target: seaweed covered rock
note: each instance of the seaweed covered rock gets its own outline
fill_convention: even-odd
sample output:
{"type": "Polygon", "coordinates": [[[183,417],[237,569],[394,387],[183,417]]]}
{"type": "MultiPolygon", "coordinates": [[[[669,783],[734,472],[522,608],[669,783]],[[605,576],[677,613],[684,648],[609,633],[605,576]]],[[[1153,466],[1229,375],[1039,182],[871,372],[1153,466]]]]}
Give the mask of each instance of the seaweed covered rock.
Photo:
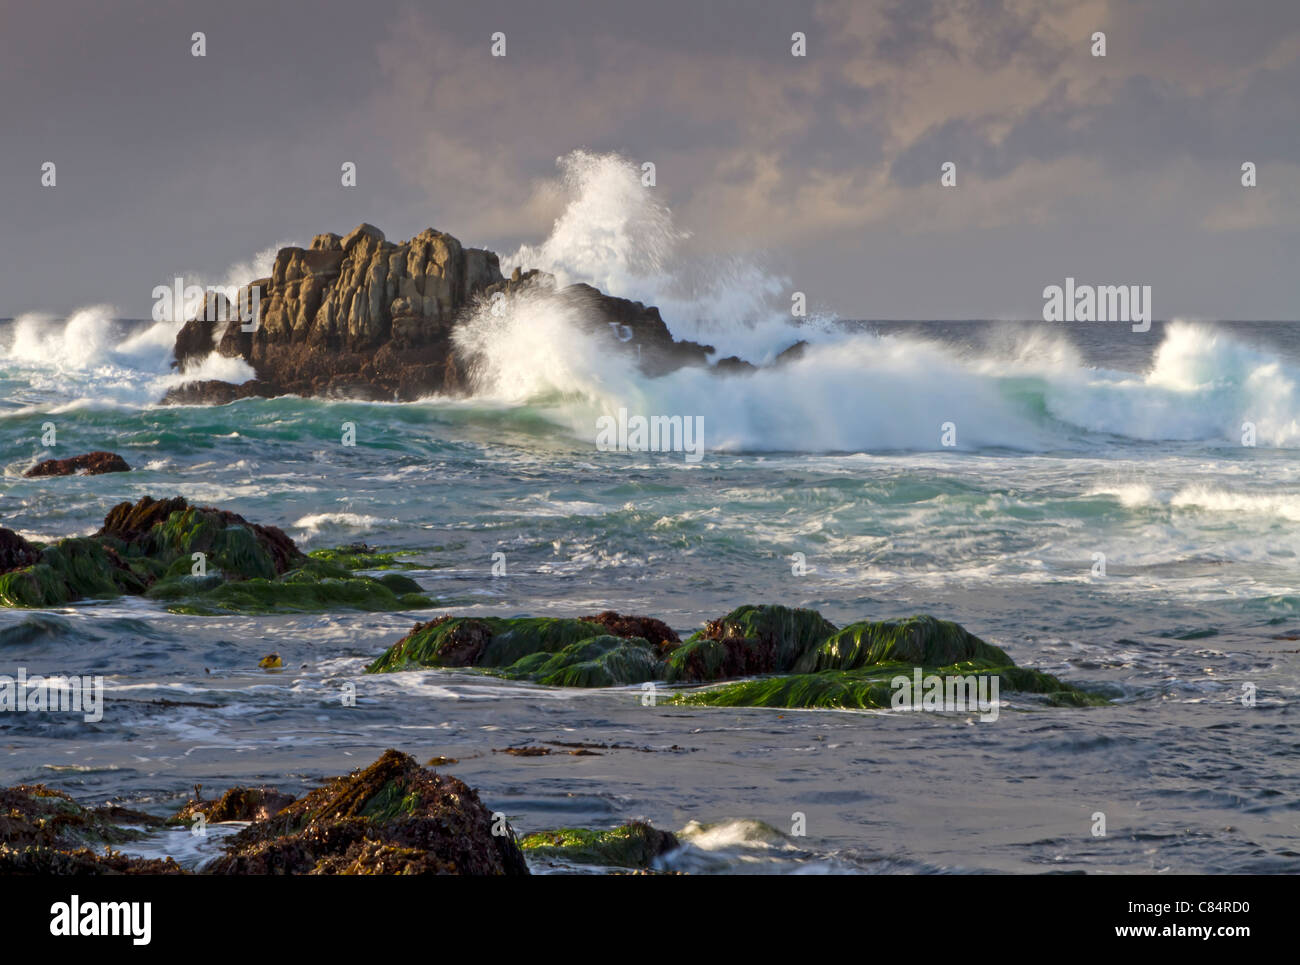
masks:
{"type": "Polygon", "coordinates": [[[412,757],[389,749],[373,765],[329,782],[236,834],[206,871],[215,874],[462,874],[466,875],[529,874],[514,832],[505,824],[503,833],[494,834],[494,819],[475,791],[456,779],[419,766],[412,757]]]}
{"type": "Polygon", "coordinates": [[[196,798],[189,801],[174,815],[173,820],[188,821],[200,814],[209,822],[254,821],[269,819],[295,800],[292,795],[283,793],[274,788],[253,788],[237,787],[226,790],[220,797],[207,801],[196,798]]]}
{"type": "Polygon", "coordinates": [[[677,635],[659,621],[645,617],[625,617],[610,611],[597,616],[578,619],[540,618],[466,618],[447,615],[416,626],[368,667],[369,674],[424,667],[480,667],[513,679],[526,679],[549,685],[594,687],[628,685],[657,679],[662,675],[661,647],[672,646],[677,635]],[[628,631],[639,629],[654,636],[653,641],[637,636],[622,636],[607,632],[610,626],[628,631]]]}
{"type": "MultiPolygon", "coordinates": [[[[706,689],[672,696],[669,702],[685,705],[726,707],[813,708],[844,709],[897,709],[893,698],[899,691],[892,685],[897,677],[911,678],[916,666],[895,661],[853,670],[829,670],[754,678],[712,686],[706,689]]],[[[979,677],[997,677],[999,690],[1034,695],[1049,705],[1074,707],[1097,706],[1108,702],[1104,696],[1087,692],[1045,673],[1009,664],[1000,666],[986,660],[972,660],[950,665],[924,668],[923,674],[949,680],[959,679],[970,683],[961,689],[963,697],[979,693],[979,677]]],[[[964,708],[947,708],[976,710],[976,703],[972,698],[964,708]]],[[[984,693],[991,692],[986,683],[984,693]]]]}
{"type": "Polygon", "coordinates": [[[105,451],[94,451],[89,453],[63,459],[47,459],[39,462],[24,472],[24,477],[37,477],[64,476],[77,474],[94,475],[106,473],[130,471],[130,467],[120,455],[105,451]]]}
{"type": "Polygon", "coordinates": [[[608,687],[641,683],[659,678],[663,674],[656,647],[641,638],[624,638],[611,635],[600,635],[571,644],[555,652],[539,651],[524,657],[502,670],[502,676],[531,680],[545,685],[579,687],[608,687]]]}
{"type": "Polygon", "coordinates": [[[214,508],[191,506],[181,497],[165,500],[154,500],[146,496],[134,504],[123,502],[110,511],[96,537],[117,539],[126,544],[126,554],[132,557],[147,557],[170,561],[168,575],[185,575],[191,572],[194,553],[204,553],[204,570],[214,569],[239,579],[273,578],[306,559],[291,539],[277,527],[251,523],[239,514],[214,508]]]}
{"type": "Polygon", "coordinates": [[[652,867],[656,859],[679,848],[681,843],[673,833],[657,829],[645,822],[634,821],[608,830],[565,828],[526,835],[520,841],[520,846],[530,858],[601,867],[646,869],[652,867]]]}
{"type": "Polygon", "coordinates": [[[49,607],[87,599],[103,599],[126,595],[144,595],[167,602],[180,612],[230,612],[315,611],[342,606],[366,610],[394,610],[432,605],[408,579],[398,583],[355,574],[343,566],[305,556],[279,528],[252,523],[236,513],[210,507],[191,506],[181,497],[159,500],[146,496],[135,503],[123,502],[109,511],[100,530],[88,537],[72,537],[47,545],[27,544],[14,534],[0,539],[10,562],[29,561],[0,572],[0,603],[10,606],[49,607]]]}
{"type": "Polygon", "coordinates": [[[1085,706],[1106,702],[1106,698],[1083,691],[1046,674],[1017,666],[1007,653],[952,622],[925,615],[886,621],[861,621],[838,629],[814,610],[771,605],[743,606],[706,625],[682,644],[663,622],[646,617],[625,617],[611,611],[575,620],[552,618],[444,617],[417,625],[369,666],[368,674],[424,667],[475,667],[501,676],[555,686],[586,687],[624,686],[660,680],[672,684],[722,684],[711,689],[675,697],[676,702],[730,706],[879,708],[890,706],[892,678],[921,668],[927,674],[996,676],[1002,689],[1040,695],[1055,705],[1085,706]]]}
{"type": "Polygon", "coordinates": [[[666,679],[670,682],[702,682],[759,674],[790,672],[800,658],[822,645],[837,629],[814,610],[771,605],[739,607],[720,619],[709,622],[668,657],[666,679]]]}
{"type": "Polygon", "coordinates": [[[87,808],[78,804],[66,793],[37,784],[0,788],[0,874],[143,874],[180,873],[181,869],[171,860],[147,860],[128,857],[111,850],[111,846],[141,839],[147,832],[121,826],[127,824],[148,827],[159,827],[163,822],[149,815],[120,808],[87,808]]]}
{"type": "Polygon", "coordinates": [[[834,632],[820,644],[801,653],[790,669],[802,673],[831,669],[848,670],[889,662],[898,662],[926,667],[937,667],[968,660],[982,660],[993,666],[1014,666],[1014,662],[1003,650],[980,639],[956,623],[922,615],[894,621],[864,621],[852,624],[834,632]]]}
{"type": "Polygon", "coordinates": [[[651,617],[622,615],[612,611],[605,611],[599,614],[581,617],[582,620],[599,624],[611,635],[628,638],[634,637],[646,640],[660,651],[665,653],[674,649],[681,643],[679,636],[662,621],[651,617]]]}
{"type": "Polygon", "coordinates": [[[9,529],[0,527],[0,573],[32,565],[39,559],[39,550],[20,535],[9,529]]]}

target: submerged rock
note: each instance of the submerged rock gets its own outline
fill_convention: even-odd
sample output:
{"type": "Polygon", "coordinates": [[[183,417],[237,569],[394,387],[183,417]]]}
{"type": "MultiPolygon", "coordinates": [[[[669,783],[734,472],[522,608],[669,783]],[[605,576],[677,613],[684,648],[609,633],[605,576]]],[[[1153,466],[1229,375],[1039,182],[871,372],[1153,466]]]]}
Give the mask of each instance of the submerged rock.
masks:
{"type": "Polygon", "coordinates": [[[389,749],[373,764],[346,777],[335,778],[233,836],[221,856],[203,870],[213,874],[529,874],[514,831],[502,821],[494,834],[494,818],[473,790],[455,778],[421,767],[410,756],[389,749]]]}
{"type": "Polygon", "coordinates": [[[46,545],[30,544],[8,530],[0,530],[0,561],[9,564],[0,575],[0,605],[42,608],[88,599],[106,599],[124,595],[142,595],[168,603],[179,613],[313,611],[344,607],[366,610],[392,610],[431,606],[412,581],[396,583],[357,574],[340,565],[304,555],[284,532],[273,526],[254,524],[235,513],[210,507],[191,506],[182,497],[160,500],[145,496],[136,503],[121,502],[108,513],[100,530],[88,537],[71,537],[46,545]]]}
{"type": "Polygon", "coordinates": [[[39,462],[24,472],[24,477],[64,476],[77,474],[94,475],[106,473],[130,471],[130,467],[120,455],[105,451],[95,451],[85,454],[63,459],[47,459],[39,462]]]}
{"type": "Polygon", "coordinates": [[[0,874],[176,874],[182,871],[171,859],[162,860],[130,858],[112,850],[110,846],[137,840],[146,836],[146,832],[121,826],[127,824],[153,828],[162,826],[163,822],[149,815],[117,807],[89,808],[81,806],[65,793],[37,784],[0,788],[0,874]]]}
{"type": "Polygon", "coordinates": [[[890,621],[862,621],[839,629],[814,610],[771,605],[743,606],[707,624],[683,643],[659,620],[608,613],[574,620],[553,618],[443,617],[418,625],[366,668],[368,674],[424,667],[473,667],[504,677],[557,686],[602,687],[631,685],[660,680],[670,684],[716,684],[748,678],[700,692],[674,696],[678,702],[732,706],[876,708],[890,706],[890,680],[920,667],[927,675],[998,676],[1000,689],[1043,695],[1050,703],[1077,706],[1105,703],[1107,698],[1084,692],[1049,675],[1016,666],[1009,655],[954,623],[925,615],[890,621]]]}
{"type": "Polygon", "coordinates": [[[566,828],[529,834],[520,839],[520,846],[531,858],[558,860],[570,863],[606,867],[645,869],[652,867],[656,859],[682,846],[674,833],[657,829],[645,822],[634,821],[609,830],[566,828]]]}
{"type": "MultiPolygon", "coordinates": [[[[890,709],[895,691],[890,683],[898,676],[910,678],[916,665],[898,662],[886,662],[879,665],[849,671],[831,670],[755,678],[714,686],[704,690],[671,696],[669,702],[687,705],[726,707],[816,708],[841,709],[890,709]]],[[[1085,692],[1050,675],[1011,664],[999,666],[979,659],[950,665],[923,668],[923,675],[944,678],[969,678],[976,682],[976,690],[962,689],[963,699],[978,692],[978,679],[985,676],[998,678],[999,690],[1038,695],[1051,705],[1079,707],[1101,705],[1108,702],[1105,697],[1085,692]]],[[[968,709],[975,710],[973,698],[968,709]]]]}

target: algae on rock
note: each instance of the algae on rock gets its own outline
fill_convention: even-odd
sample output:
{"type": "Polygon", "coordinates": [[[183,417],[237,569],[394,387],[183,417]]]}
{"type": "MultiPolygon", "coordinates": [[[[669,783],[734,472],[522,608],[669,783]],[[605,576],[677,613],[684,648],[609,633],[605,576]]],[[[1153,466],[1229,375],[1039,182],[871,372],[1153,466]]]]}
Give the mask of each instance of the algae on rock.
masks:
{"type": "Polygon", "coordinates": [[[140,595],[170,604],[173,611],[194,613],[235,612],[247,613],[317,611],[340,607],[374,611],[422,608],[433,605],[415,582],[397,572],[377,578],[361,575],[330,559],[304,555],[287,535],[277,528],[251,523],[238,514],[214,508],[191,506],[181,497],[159,501],[146,496],[136,503],[120,503],[109,512],[100,530],[91,536],[66,538],[49,545],[30,544],[9,530],[0,530],[0,543],[9,549],[4,555],[11,565],[0,576],[0,605],[46,609],[78,601],[140,595]]]}

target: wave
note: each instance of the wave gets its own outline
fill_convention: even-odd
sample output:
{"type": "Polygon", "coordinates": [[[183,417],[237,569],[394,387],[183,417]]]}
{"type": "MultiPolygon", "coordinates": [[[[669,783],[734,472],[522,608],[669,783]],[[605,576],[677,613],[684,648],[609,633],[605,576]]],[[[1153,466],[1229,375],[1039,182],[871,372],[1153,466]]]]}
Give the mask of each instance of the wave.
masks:
{"type": "MultiPolygon", "coordinates": [[[[504,259],[503,265],[550,270],[563,284],[582,282],[657,306],[675,337],[709,342],[720,357],[733,354],[763,366],[800,338],[809,344],[800,358],[747,375],[720,377],[698,367],[647,378],[630,359],[575,323],[574,308],[533,292],[516,295],[511,310],[498,317],[485,305],[455,330],[457,347],[476,360],[477,402],[531,412],[586,445],[597,441],[601,419],[623,415],[701,417],[706,450],[724,451],[854,452],[994,449],[1028,451],[1095,450],[1122,440],[1144,442],[1184,441],[1239,448],[1250,433],[1260,447],[1300,447],[1300,370],[1273,353],[1206,324],[1169,323],[1148,371],[1141,373],[1086,366],[1062,328],[1009,326],[1007,335],[976,352],[916,334],[880,334],[821,315],[797,321],[790,316],[789,280],[738,254],[706,256],[690,250],[691,232],[680,229],[655,188],[643,185],[640,166],[619,155],[577,151],[561,159],[561,188],[570,197],[547,238],[504,259]]],[[[207,378],[238,382],[254,376],[244,361],[212,355],[183,377],[170,369],[175,320],[123,332],[110,306],[90,306],[63,320],[31,314],[16,320],[1,359],[8,375],[44,392],[109,404],[148,405],[182,379],[207,378]]],[[[223,281],[239,285],[266,270],[271,248],[232,270],[223,281]]]]}
{"type": "Polygon", "coordinates": [[[536,296],[520,298],[502,318],[480,313],[458,332],[458,344],[479,357],[478,390],[489,399],[536,406],[580,440],[595,442],[601,417],[616,418],[620,409],[632,414],[703,417],[706,449],[725,451],[839,451],[942,450],[948,441],[960,450],[999,448],[1027,451],[1094,448],[1116,438],[1141,442],[1188,441],[1239,447],[1251,430],[1259,447],[1296,448],[1300,443],[1300,371],[1205,325],[1170,323],[1150,371],[1144,374],[1085,367],[1066,344],[1045,352],[1042,333],[1028,336],[1033,351],[1013,355],[967,357],[951,346],[916,336],[823,331],[798,360],[747,375],[720,378],[703,369],[683,369],[659,378],[644,378],[630,357],[610,352],[606,343],[580,331],[568,308],[536,296]]]}
{"type": "Polygon", "coordinates": [[[1148,507],[1239,516],[1258,516],[1268,520],[1281,519],[1300,522],[1300,495],[1287,492],[1240,492],[1215,486],[1193,485],[1170,491],[1159,491],[1141,482],[1092,489],[1087,496],[1113,496],[1126,510],[1148,507]]]}

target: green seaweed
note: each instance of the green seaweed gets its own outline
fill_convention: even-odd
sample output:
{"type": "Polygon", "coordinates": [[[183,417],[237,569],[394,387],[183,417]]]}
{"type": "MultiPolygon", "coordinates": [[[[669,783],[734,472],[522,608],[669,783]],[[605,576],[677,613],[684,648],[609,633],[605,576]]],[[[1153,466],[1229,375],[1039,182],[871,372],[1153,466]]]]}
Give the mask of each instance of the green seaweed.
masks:
{"type": "Polygon", "coordinates": [[[565,828],[529,834],[520,839],[519,845],[527,855],[535,859],[556,859],[576,864],[623,868],[650,868],[657,857],[679,847],[679,842],[673,833],[657,830],[647,823],[636,821],[607,830],[565,828]]]}
{"type": "Polygon", "coordinates": [[[333,564],[352,571],[366,570],[415,569],[423,568],[418,564],[402,560],[398,557],[413,555],[412,551],[401,551],[385,552],[357,544],[332,548],[324,548],[312,551],[308,555],[313,559],[333,564]]]}
{"type": "Polygon", "coordinates": [[[325,578],[298,570],[292,570],[275,580],[259,579],[212,583],[209,576],[205,582],[189,577],[159,582],[146,593],[149,598],[167,602],[172,612],[202,615],[225,613],[262,614],[282,612],[313,612],[341,608],[373,612],[429,608],[434,604],[428,597],[414,593],[398,595],[378,580],[367,577],[325,578]]]}
{"type": "Polygon", "coordinates": [[[9,606],[30,607],[46,607],[59,606],[80,599],[105,599],[143,591],[145,584],[141,577],[120,559],[109,555],[112,549],[91,538],[67,538],[43,548],[36,563],[0,575],[0,601],[9,606]]]}
{"type": "Polygon", "coordinates": [[[657,679],[663,671],[655,647],[641,638],[625,638],[609,635],[602,635],[571,644],[556,652],[539,651],[528,655],[501,671],[501,675],[513,679],[528,679],[545,685],[576,687],[607,687],[635,684],[657,679]]]}
{"type": "Polygon", "coordinates": [[[926,614],[895,621],[863,621],[849,625],[835,632],[820,645],[803,653],[791,669],[798,674],[830,669],[849,670],[890,661],[894,661],[923,666],[939,666],[971,659],[982,659],[1004,666],[1015,664],[1003,650],[981,640],[955,622],[940,620],[926,614]]]}
{"type": "MultiPolygon", "coordinates": [[[[896,689],[891,684],[899,676],[911,678],[918,666],[910,663],[891,661],[857,669],[824,671],[757,678],[728,683],[670,697],[669,703],[685,705],[728,707],[867,709],[890,709],[896,689]]],[[[1104,696],[1083,691],[1046,673],[981,659],[973,659],[939,667],[921,667],[922,677],[964,678],[997,675],[999,691],[1038,694],[1052,705],[1082,707],[1108,703],[1104,696]]]]}
{"type": "Polygon", "coordinates": [[[922,669],[924,676],[998,675],[999,690],[1037,694],[1054,705],[1083,707],[1107,703],[1107,696],[1086,692],[1039,671],[1018,667],[1005,651],[976,637],[958,624],[924,615],[889,621],[863,621],[837,629],[813,610],[768,605],[742,607],[704,627],[684,643],[665,652],[639,637],[611,636],[602,624],[586,620],[547,618],[445,617],[417,626],[367,667],[368,674],[424,667],[474,667],[512,679],[524,679],[551,686],[586,687],[625,686],[658,679],[673,683],[725,684],[670,697],[674,703],[720,706],[878,708],[891,707],[891,679],[922,669]]]}
{"type": "Polygon", "coordinates": [[[606,635],[602,625],[583,620],[550,618],[457,618],[453,617],[421,625],[391,647],[367,668],[368,674],[422,667],[471,666],[499,669],[507,668],[531,654],[557,652],[579,641],[606,635]],[[463,657],[467,649],[472,651],[472,660],[463,657]]]}
{"type": "Polygon", "coordinates": [[[223,613],[315,612],[339,607],[373,611],[427,608],[433,604],[414,580],[395,572],[376,577],[358,574],[335,558],[303,556],[283,533],[273,528],[257,526],[230,512],[187,506],[183,499],[156,501],[146,497],[136,504],[122,503],[106,516],[104,528],[94,536],[63,539],[51,545],[30,544],[40,553],[35,563],[0,574],[0,605],[46,609],[86,599],[109,599],[124,595],[141,595],[169,603],[174,611],[199,614],[223,613]]]}

